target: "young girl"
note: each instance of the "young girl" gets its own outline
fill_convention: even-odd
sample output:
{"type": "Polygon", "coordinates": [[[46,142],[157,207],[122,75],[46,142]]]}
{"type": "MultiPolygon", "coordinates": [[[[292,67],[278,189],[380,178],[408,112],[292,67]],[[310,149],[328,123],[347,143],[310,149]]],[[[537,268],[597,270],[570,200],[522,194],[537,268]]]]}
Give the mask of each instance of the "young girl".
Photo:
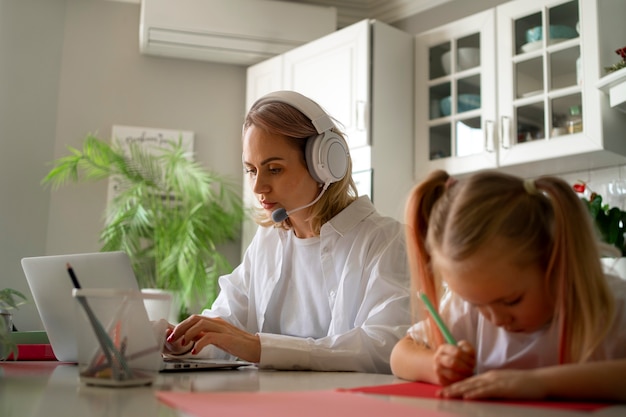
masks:
{"type": "Polygon", "coordinates": [[[542,177],[535,180],[526,180],[498,172],[486,171],[457,182],[444,171],[435,171],[411,192],[407,206],[407,240],[414,296],[421,290],[431,299],[458,343],[454,345],[444,343],[442,336],[431,317],[417,322],[395,346],[391,356],[392,371],[397,377],[443,385],[440,395],[444,397],[481,398],[490,397],[538,399],[552,397],[626,401],[626,281],[603,273],[600,261],[600,248],[587,210],[568,184],[557,177],[542,177]]]}

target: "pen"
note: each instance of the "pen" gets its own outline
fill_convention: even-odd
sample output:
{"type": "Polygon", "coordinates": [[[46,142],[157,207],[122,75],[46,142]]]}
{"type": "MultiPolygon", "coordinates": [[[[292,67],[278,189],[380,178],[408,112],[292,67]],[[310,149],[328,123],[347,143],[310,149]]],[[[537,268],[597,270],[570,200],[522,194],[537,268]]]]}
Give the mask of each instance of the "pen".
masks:
{"type": "Polygon", "coordinates": [[[66,266],[68,273],[75,289],[81,289],[81,286],[73,270],[73,269],[69,263],[67,263],[66,266]]]}
{"type": "Polygon", "coordinates": [[[456,345],[457,343],[456,341],[438,313],[437,312],[425,293],[421,292],[419,294],[427,309],[431,315],[442,334],[444,338],[448,344],[456,345]]]}

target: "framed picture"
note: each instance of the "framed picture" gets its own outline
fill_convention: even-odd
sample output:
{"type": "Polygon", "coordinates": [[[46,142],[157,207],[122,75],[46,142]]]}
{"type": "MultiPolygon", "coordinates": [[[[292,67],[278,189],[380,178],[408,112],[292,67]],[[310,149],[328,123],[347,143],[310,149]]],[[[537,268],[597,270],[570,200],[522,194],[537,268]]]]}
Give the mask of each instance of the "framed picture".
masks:
{"type": "MultiPolygon", "coordinates": [[[[183,148],[187,153],[190,160],[193,156],[194,140],[194,132],[153,128],[114,125],[112,128],[111,140],[129,154],[131,144],[137,143],[151,150],[151,153],[157,154],[164,144],[170,141],[182,141],[183,148]]],[[[118,194],[121,186],[119,178],[111,177],[109,181],[107,200],[107,204],[118,194]]]]}

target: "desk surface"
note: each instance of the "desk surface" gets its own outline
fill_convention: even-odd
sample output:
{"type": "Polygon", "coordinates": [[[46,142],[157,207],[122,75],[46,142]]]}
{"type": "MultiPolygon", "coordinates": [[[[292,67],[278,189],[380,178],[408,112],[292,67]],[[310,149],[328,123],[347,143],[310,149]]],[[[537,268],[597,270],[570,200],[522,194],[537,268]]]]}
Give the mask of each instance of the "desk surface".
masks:
{"type": "MultiPolygon", "coordinates": [[[[0,417],[70,417],[74,416],[87,417],[140,417],[145,416],[174,417],[183,415],[157,400],[154,390],[197,391],[274,391],[323,390],[388,384],[402,382],[390,375],[365,374],[344,372],[308,372],[262,371],[252,367],[245,367],[238,370],[191,372],[160,374],[152,387],[118,388],[91,387],[78,382],[78,368],[74,365],[60,364],[56,362],[0,362],[0,417]]],[[[533,417],[572,417],[576,416],[613,417],[626,416],[626,405],[607,407],[593,413],[566,411],[544,408],[517,407],[491,403],[450,400],[438,400],[401,397],[384,397],[391,401],[431,410],[445,411],[463,416],[498,417],[503,416],[512,417],[533,415],[533,417]]]]}

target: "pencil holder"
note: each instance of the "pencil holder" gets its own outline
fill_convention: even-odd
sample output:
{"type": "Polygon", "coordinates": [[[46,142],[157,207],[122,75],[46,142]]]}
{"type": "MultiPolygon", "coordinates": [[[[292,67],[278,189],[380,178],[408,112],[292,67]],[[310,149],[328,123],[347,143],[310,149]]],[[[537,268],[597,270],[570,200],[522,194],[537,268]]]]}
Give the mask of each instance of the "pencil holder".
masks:
{"type": "Polygon", "coordinates": [[[160,299],[168,296],[161,294],[145,294],[139,291],[116,289],[74,289],[73,294],[77,311],[77,346],[80,378],[81,382],[91,385],[122,386],[148,385],[153,382],[162,363],[161,350],[165,336],[163,327],[153,326],[149,320],[144,304],[145,299],[160,299]]]}

